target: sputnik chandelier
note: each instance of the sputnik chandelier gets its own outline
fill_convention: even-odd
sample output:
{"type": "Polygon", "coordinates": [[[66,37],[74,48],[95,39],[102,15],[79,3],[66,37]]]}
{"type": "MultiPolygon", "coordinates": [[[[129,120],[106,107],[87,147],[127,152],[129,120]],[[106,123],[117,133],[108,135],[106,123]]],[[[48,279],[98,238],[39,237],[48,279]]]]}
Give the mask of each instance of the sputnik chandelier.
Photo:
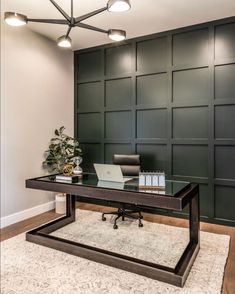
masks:
{"type": "Polygon", "coordinates": [[[113,29],[105,30],[83,23],[83,21],[106,10],[110,12],[121,12],[129,10],[131,6],[129,0],[109,0],[106,6],[102,8],[98,9],[94,11],[78,17],[73,17],[73,0],[71,0],[71,17],[53,0],[49,0],[54,6],[62,15],[66,19],[32,19],[22,14],[17,13],[13,12],[5,12],[4,17],[7,24],[13,26],[21,26],[25,25],[29,22],[34,22],[56,24],[67,25],[68,27],[67,33],[57,39],[57,45],[61,47],[65,47],[67,48],[72,46],[72,41],[69,35],[73,27],[78,27],[99,32],[107,34],[109,38],[115,41],[120,41],[126,39],[126,32],[122,30],[117,29],[113,29]]]}

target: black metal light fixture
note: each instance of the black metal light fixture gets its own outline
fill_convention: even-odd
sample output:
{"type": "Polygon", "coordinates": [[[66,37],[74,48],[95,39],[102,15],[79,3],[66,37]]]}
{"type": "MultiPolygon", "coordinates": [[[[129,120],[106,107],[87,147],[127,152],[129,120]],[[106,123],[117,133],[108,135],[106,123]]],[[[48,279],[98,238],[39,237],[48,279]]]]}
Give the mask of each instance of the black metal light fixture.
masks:
{"type": "Polygon", "coordinates": [[[103,33],[108,34],[109,38],[115,41],[120,41],[126,39],[126,32],[122,30],[116,29],[112,29],[106,30],[86,24],[81,21],[83,21],[106,10],[110,12],[121,12],[129,10],[131,7],[129,0],[109,0],[106,6],[86,14],[79,17],[73,17],[73,0],[71,0],[71,16],[68,15],[54,0],[50,0],[50,1],[62,15],[66,19],[32,19],[22,14],[17,13],[13,12],[5,12],[4,17],[7,24],[13,26],[20,26],[25,25],[29,22],[36,22],[43,23],[58,24],[67,25],[68,27],[67,33],[57,39],[57,45],[61,47],[67,48],[72,46],[72,41],[69,36],[70,32],[73,27],[78,27],[103,33]]]}

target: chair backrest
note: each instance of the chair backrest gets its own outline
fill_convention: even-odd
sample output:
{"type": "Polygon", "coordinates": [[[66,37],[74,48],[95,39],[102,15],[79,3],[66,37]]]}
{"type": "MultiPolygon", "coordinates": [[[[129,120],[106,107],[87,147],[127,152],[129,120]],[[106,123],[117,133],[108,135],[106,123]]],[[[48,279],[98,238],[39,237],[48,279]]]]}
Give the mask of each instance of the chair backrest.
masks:
{"type": "Polygon", "coordinates": [[[138,176],[140,171],[141,171],[140,155],[136,154],[132,155],[128,155],[114,154],[113,159],[113,164],[121,165],[120,166],[124,177],[125,176],[138,176]]]}

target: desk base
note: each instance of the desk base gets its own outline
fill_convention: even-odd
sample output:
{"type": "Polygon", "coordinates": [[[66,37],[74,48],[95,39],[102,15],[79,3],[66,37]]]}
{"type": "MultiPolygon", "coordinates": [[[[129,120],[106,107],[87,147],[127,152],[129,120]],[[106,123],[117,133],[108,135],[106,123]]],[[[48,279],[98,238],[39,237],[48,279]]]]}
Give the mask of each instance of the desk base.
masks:
{"type": "Polygon", "coordinates": [[[199,250],[199,216],[198,193],[198,186],[195,186],[195,188],[189,192],[194,194],[189,206],[190,240],[175,268],[172,268],[138,259],[98,248],[75,242],[49,235],[52,232],[66,225],[75,221],[75,195],[67,195],[67,209],[66,216],[60,218],[26,233],[26,240],[34,243],[58,250],[110,266],[138,274],[177,286],[183,287],[195,259],[199,250]]]}

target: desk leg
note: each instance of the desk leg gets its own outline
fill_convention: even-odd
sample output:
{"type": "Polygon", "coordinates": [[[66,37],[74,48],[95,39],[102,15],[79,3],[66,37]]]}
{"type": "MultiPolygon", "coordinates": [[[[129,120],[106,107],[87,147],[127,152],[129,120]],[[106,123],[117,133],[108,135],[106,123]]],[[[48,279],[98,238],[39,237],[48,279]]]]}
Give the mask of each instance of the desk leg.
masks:
{"type": "Polygon", "coordinates": [[[75,199],[75,195],[66,194],[66,215],[67,217],[71,217],[74,222],[76,218],[76,210],[75,203],[76,203],[75,199]]]}
{"type": "Polygon", "coordinates": [[[200,230],[199,223],[199,193],[198,191],[192,199],[190,203],[189,210],[190,208],[190,224],[189,222],[190,228],[190,242],[194,242],[192,243],[197,244],[199,243],[199,228],[200,230]]]}
{"type": "Polygon", "coordinates": [[[69,224],[75,221],[76,214],[75,205],[75,195],[66,194],[66,212],[65,216],[63,216],[51,222],[41,226],[31,231],[26,234],[26,240],[34,242],[34,239],[37,238],[36,234],[38,233],[49,234],[56,230],[69,224]]]}
{"type": "Polygon", "coordinates": [[[175,268],[175,273],[180,276],[181,276],[181,286],[183,286],[186,280],[194,261],[200,248],[199,239],[199,189],[198,184],[193,191],[190,193],[193,193],[193,196],[190,202],[189,207],[189,233],[190,239],[189,243],[180,259],[177,264],[175,268]]]}

